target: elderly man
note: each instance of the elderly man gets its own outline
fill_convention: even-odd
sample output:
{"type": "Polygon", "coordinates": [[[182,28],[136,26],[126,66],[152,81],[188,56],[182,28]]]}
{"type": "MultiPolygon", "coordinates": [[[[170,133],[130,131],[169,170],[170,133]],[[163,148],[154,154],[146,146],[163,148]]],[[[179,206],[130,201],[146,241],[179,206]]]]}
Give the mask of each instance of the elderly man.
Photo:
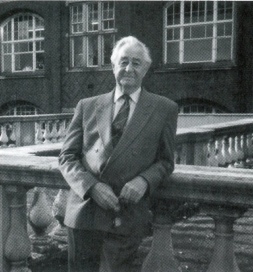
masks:
{"type": "Polygon", "coordinates": [[[78,271],[123,272],[130,272],[132,268],[132,262],[148,224],[149,214],[148,199],[157,187],[174,170],[174,143],[177,120],[177,104],[168,99],[148,92],[142,87],[142,81],[151,64],[151,59],[148,48],[135,37],[130,36],[121,39],[116,43],[111,57],[112,67],[116,82],[116,88],[109,93],[81,100],[77,106],[59,157],[59,167],[70,188],[65,218],[65,223],[68,228],[69,250],[69,271],[74,272],[78,271]]]}

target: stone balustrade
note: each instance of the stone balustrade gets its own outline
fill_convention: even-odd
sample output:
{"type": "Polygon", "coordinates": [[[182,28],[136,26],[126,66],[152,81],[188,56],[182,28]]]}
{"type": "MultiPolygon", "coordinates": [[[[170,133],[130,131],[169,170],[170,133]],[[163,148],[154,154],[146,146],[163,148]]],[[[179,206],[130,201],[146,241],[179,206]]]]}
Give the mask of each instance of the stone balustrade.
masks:
{"type": "Polygon", "coordinates": [[[46,114],[26,116],[0,116],[0,147],[2,148],[18,146],[33,145],[33,144],[52,143],[60,142],[64,139],[67,127],[73,115],[74,114],[68,113],[63,114],[46,114]]]}
{"type": "Polygon", "coordinates": [[[175,160],[177,164],[198,165],[220,167],[229,167],[252,168],[253,148],[252,142],[253,138],[253,119],[244,119],[244,120],[208,125],[182,129],[179,128],[177,134],[177,143],[175,160]]]}
{"type": "MultiPolygon", "coordinates": [[[[253,207],[252,197],[253,193],[253,170],[248,169],[224,168],[209,167],[203,166],[176,165],[176,169],[167,182],[155,194],[153,198],[154,206],[154,233],[152,246],[142,268],[142,272],[173,272],[182,271],[174,257],[173,250],[173,244],[170,231],[175,221],[175,207],[184,201],[198,203],[202,212],[212,217],[215,223],[215,243],[211,260],[209,265],[208,272],[239,272],[233,249],[233,225],[235,220],[241,216],[249,208],[253,207]]],[[[63,179],[58,169],[56,157],[36,156],[14,156],[5,154],[0,156],[0,271],[10,272],[30,271],[27,262],[32,250],[39,249],[39,253],[52,249],[54,245],[53,236],[49,237],[46,231],[52,219],[47,207],[43,188],[68,189],[67,185],[63,179]],[[26,211],[26,196],[33,187],[38,188],[28,213],[26,211]],[[34,230],[34,234],[29,237],[27,231],[27,217],[34,230]]]]}

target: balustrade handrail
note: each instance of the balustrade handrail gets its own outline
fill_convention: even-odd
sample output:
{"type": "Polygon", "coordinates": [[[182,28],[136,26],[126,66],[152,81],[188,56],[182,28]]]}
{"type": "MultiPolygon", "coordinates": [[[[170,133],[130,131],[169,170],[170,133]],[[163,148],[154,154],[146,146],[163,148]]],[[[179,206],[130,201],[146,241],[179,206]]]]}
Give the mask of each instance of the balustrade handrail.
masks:
{"type": "Polygon", "coordinates": [[[250,131],[252,132],[253,130],[253,120],[252,118],[250,119],[244,119],[236,121],[227,122],[212,124],[193,127],[187,128],[179,128],[177,131],[177,143],[180,143],[188,140],[191,141],[191,139],[195,141],[198,141],[198,139],[209,138],[215,134],[217,136],[224,135],[228,135],[250,131]]]}
{"type": "Polygon", "coordinates": [[[56,114],[45,114],[27,115],[8,116],[0,116],[0,125],[1,123],[12,122],[29,122],[33,121],[35,122],[39,121],[54,120],[62,120],[68,118],[68,119],[72,118],[73,114],[74,113],[58,113],[56,114]]]}
{"type": "MultiPolygon", "coordinates": [[[[224,168],[187,165],[176,165],[175,170],[169,178],[168,182],[155,192],[155,198],[174,199],[201,202],[212,202],[217,204],[236,205],[253,207],[253,170],[245,169],[224,168]]],[[[69,188],[58,170],[58,160],[54,157],[49,157],[29,156],[25,158],[19,156],[5,155],[0,155],[0,185],[12,185],[30,187],[69,188]]]]}

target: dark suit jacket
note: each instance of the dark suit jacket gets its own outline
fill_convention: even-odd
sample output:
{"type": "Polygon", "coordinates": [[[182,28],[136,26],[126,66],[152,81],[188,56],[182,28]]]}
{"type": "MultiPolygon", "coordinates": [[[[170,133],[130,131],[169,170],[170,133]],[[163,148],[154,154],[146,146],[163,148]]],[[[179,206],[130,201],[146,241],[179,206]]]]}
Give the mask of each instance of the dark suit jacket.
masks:
{"type": "Polygon", "coordinates": [[[114,211],[106,211],[99,207],[89,196],[89,189],[98,182],[104,182],[110,185],[118,197],[125,183],[137,176],[141,176],[148,182],[150,195],[157,187],[174,169],[174,144],[177,121],[177,104],[166,98],[142,90],[132,118],[120,140],[114,150],[111,143],[111,127],[113,112],[113,102],[114,92],[81,100],[77,106],[59,157],[59,168],[70,187],[70,191],[66,209],[65,224],[71,228],[96,229],[124,234],[132,234],[141,232],[148,221],[148,203],[147,198],[143,198],[138,204],[125,206],[121,210],[122,225],[117,228],[113,228],[114,211]]]}

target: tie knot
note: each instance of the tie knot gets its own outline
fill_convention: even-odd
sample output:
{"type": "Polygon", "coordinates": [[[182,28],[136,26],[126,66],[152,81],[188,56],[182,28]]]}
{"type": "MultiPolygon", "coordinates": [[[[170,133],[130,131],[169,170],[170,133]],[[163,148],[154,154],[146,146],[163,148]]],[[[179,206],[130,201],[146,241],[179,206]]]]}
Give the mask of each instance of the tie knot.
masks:
{"type": "Polygon", "coordinates": [[[124,94],[120,97],[125,101],[129,101],[130,100],[130,96],[128,94],[124,94]]]}

